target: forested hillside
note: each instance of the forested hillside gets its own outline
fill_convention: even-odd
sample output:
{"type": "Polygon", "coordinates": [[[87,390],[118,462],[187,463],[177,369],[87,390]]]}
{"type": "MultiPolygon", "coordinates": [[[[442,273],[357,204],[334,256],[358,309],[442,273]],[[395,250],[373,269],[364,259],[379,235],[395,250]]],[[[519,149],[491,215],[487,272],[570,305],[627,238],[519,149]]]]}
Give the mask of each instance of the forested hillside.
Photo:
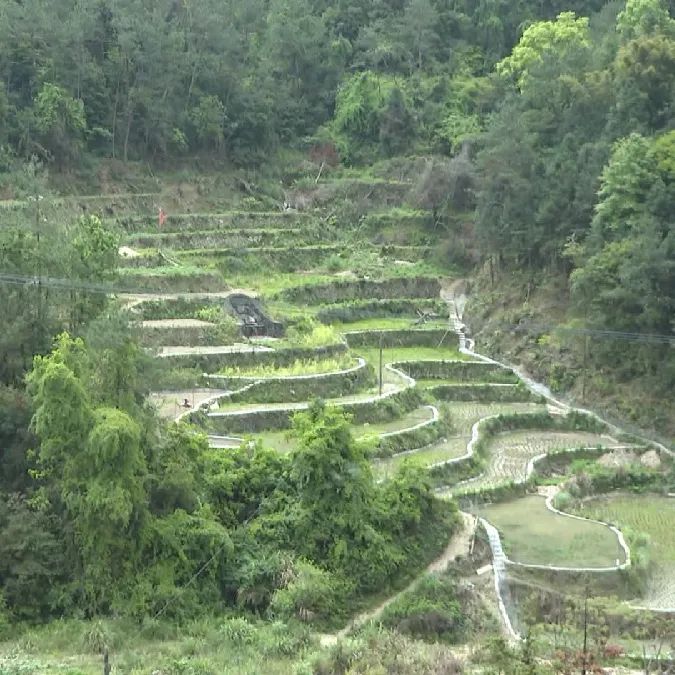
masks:
{"type": "MultiPolygon", "coordinates": [[[[503,272],[513,281],[507,304],[517,307],[542,285],[558,300],[547,310],[568,327],[657,335],[656,341],[604,340],[588,351],[582,338],[564,339],[548,330],[525,330],[530,350],[518,357],[558,387],[598,399],[642,425],[673,436],[672,416],[659,402],[673,385],[672,334],[673,301],[673,136],[674,58],[672,6],[662,0],[619,2],[463,2],[458,0],[324,3],[305,0],[281,0],[269,2],[9,2],[0,7],[0,187],[9,199],[40,189],[20,167],[30,159],[50,169],[53,179],[67,172],[91,173],[102,159],[143,160],[169,165],[196,159],[256,166],[284,148],[298,148],[319,163],[359,166],[402,155],[435,155],[412,202],[462,230],[455,257],[488,264],[492,280],[503,272]],[[651,423],[630,399],[636,383],[639,392],[653,391],[658,418],[651,423]],[[582,369],[608,374],[581,384],[582,369]],[[555,373],[540,366],[554,354],[555,373]]],[[[505,319],[506,324],[552,323],[541,316],[536,300],[505,319]]],[[[518,345],[494,345],[512,354],[518,345]]],[[[499,326],[487,330],[492,339],[499,326]]]]}
{"type": "MultiPolygon", "coordinates": [[[[14,154],[25,158],[34,155],[63,169],[81,161],[86,152],[105,157],[170,159],[205,151],[243,163],[254,163],[274,148],[310,137],[320,126],[335,117],[334,130],[342,133],[346,160],[358,150],[348,147],[350,139],[360,147],[362,161],[372,161],[377,153],[396,154],[413,148],[451,150],[463,133],[480,129],[484,115],[504,93],[486,81],[496,62],[508,55],[527,23],[551,18],[568,9],[587,15],[602,8],[604,2],[507,2],[503,0],[475,3],[458,0],[395,0],[328,2],[305,0],[234,0],[187,3],[168,1],[35,1],[3,3],[0,16],[0,123],[4,168],[14,154]]],[[[597,30],[608,30],[620,5],[609,5],[597,30]]]]}
{"type": "Polygon", "coordinates": [[[503,673],[507,675],[570,672],[579,665],[581,610],[592,595],[593,647],[583,642],[583,666],[634,664],[675,637],[675,579],[662,533],[670,528],[675,422],[675,0],[7,0],[0,4],[0,304],[5,320],[0,336],[0,675],[99,672],[104,657],[121,673],[183,675],[231,673],[503,673]],[[510,366],[520,366],[570,402],[601,413],[612,425],[542,394],[510,366]],[[563,559],[575,577],[544,577],[528,571],[563,559]],[[598,513],[626,532],[567,518],[565,511],[598,513]],[[618,489],[639,493],[615,504],[583,501],[618,489]],[[517,567],[512,598],[499,571],[500,558],[517,567]],[[506,542],[503,550],[476,517],[493,518],[506,542]],[[463,322],[478,345],[467,350],[463,322]]]}

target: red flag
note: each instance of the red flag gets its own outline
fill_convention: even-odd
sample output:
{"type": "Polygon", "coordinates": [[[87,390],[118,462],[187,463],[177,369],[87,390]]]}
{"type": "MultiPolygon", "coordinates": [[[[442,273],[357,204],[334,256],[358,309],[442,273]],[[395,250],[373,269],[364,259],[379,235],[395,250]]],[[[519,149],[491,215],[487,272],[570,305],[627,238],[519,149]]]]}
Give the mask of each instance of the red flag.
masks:
{"type": "Polygon", "coordinates": [[[163,209],[160,206],[159,213],[159,226],[160,228],[165,224],[167,216],[163,209]]]}

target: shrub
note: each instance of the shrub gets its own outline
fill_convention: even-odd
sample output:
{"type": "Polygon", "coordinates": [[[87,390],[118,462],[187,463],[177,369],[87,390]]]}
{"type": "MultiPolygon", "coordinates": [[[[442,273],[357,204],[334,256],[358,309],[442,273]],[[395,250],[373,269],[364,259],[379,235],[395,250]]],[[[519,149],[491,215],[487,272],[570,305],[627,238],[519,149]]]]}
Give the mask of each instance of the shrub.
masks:
{"type": "Polygon", "coordinates": [[[166,671],[167,675],[217,675],[217,671],[210,667],[206,660],[196,660],[189,658],[182,658],[173,661],[168,667],[166,671]]]}
{"type": "Polygon", "coordinates": [[[304,649],[310,644],[311,638],[311,633],[308,627],[294,623],[288,624],[278,621],[274,621],[263,633],[261,639],[263,652],[269,656],[292,656],[304,649]]]}
{"type": "Polygon", "coordinates": [[[306,561],[297,562],[294,572],[294,577],[285,588],[280,589],[275,592],[270,603],[270,610],[273,615],[286,619],[294,618],[306,622],[327,618],[333,611],[338,596],[336,582],[331,574],[306,561]]]}
{"type": "Polygon", "coordinates": [[[103,654],[106,649],[110,647],[111,643],[110,635],[101,621],[97,621],[92,624],[84,631],[82,639],[83,647],[88,651],[95,654],[103,654]]]}
{"type": "Polygon", "coordinates": [[[336,343],[340,341],[339,337],[332,327],[321,324],[319,324],[310,319],[305,318],[296,323],[293,327],[288,329],[287,339],[292,345],[300,347],[317,347],[336,343]]]}
{"type": "Polygon", "coordinates": [[[257,630],[246,618],[240,617],[234,617],[224,621],[220,630],[224,637],[232,643],[239,646],[253,644],[257,638],[257,630]]]}

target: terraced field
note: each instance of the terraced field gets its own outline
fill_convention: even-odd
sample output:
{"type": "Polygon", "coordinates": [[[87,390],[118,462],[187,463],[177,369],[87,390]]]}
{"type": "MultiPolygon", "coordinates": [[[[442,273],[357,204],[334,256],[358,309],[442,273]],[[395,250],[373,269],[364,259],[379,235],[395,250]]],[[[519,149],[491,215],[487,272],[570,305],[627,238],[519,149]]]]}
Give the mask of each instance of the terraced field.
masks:
{"type": "Polygon", "coordinates": [[[675,609],[675,498],[663,497],[652,495],[614,495],[586,501],[573,512],[584,517],[603,520],[629,532],[629,539],[643,535],[647,536],[647,549],[649,558],[653,566],[648,581],[646,593],[634,603],[651,609],[675,609]]]}
{"type": "Polygon", "coordinates": [[[466,483],[461,491],[473,491],[484,488],[491,488],[510,481],[521,482],[527,478],[527,471],[530,461],[536,457],[558,451],[568,449],[604,447],[612,447],[617,443],[611,438],[597,434],[573,432],[528,431],[501,433],[489,442],[488,459],[484,472],[477,478],[466,483]]]}
{"type": "Polygon", "coordinates": [[[559,515],[548,510],[545,505],[545,498],[534,495],[508,502],[478,507],[472,510],[476,515],[485,518],[500,531],[505,552],[512,561],[529,565],[551,565],[564,567],[605,568],[624,562],[625,557],[615,533],[603,525],[559,515]]]}
{"type": "MultiPolygon", "coordinates": [[[[517,380],[510,372],[481,363],[459,367],[454,364],[473,360],[459,351],[456,331],[442,317],[450,312],[438,296],[438,281],[418,273],[426,263],[414,259],[412,267],[393,269],[379,279],[363,280],[352,274],[315,269],[311,274],[288,276],[285,271],[269,275],[253,274],[255,291],[274,308],[274,316],[289,323],[315,315],[345,336],[350,350],[330,357],[312,354],[311,345],[300,358],[287,361],[284,350],[296,347],[292,341],[268,341],[260,346],[243,343],[218,344],[218,325],[203,319],[223,302],[222,293],[148,297],[147,303],[137,298],[134,309],[144,320],[148,343],[154,344],[179,379],[208,383],[215,391],[196,386],[162,390],[157,396],[163,414],[185,415],[184,398],[193,399],[196,407],[208,402],[211,434],[242,436],[251,434],[280,451],[289,450],[286,428],[294,411],[303,409],[316,395],[355,414],[354,435],[380,437],[403,432],[431,419],[428,405],[434,403],[433,386],[446,385],[442,398],[453,397],[452,386],[468,386],[495,387],[504,401],[451,400],[443,404],[449,427],[443,435],[423,444],[414,436],[391,457],[375,461],[375,470],[382,479],[391,475],[405,460],[429,467],[466,455],[473,425],[482,418],[500,414],[543,412],[543,404],[518,400],[522,391],[509,402],[517,380]],[[320,380],[357,362],[362,357],[375,375],[355,383],[336,397],[320,380]],[[420,379],[419,390],[427,405],[400,408],[395,401],[398,394],[414,385],[420,379]],[[264,393],[273,379],[280,386],[277,394],[264,393]],[[390,365],[415,375],[412,379],[404,377],[390,365]],[[382,365],[382,383],[377,383],[382,365]],[[242,393],[226,394],[239,388],[242,393]]],[[[165,269],[168,276],[217,275],[213,260],[225,241],[235,238],[246,242],[247,256],[260,252],[263,263],[269,247],[287,235],[297,246],[314,245],[317,231],[311,217],[239,212],[177,216],[165,231],[157,232],[146,217],[127,218],[128,246],[159,248],[182,267],[165,269]]],[[[575,444],[598,443],[598,439],[578,436],[532,435],[505,439],[494,447],[485,475],[477,479],[476,486],[521,477],[531,456],[575,444]]],[[[129,273],[153,277],[153,267],[129,273]]],[[[332,232],[333,244],[339,244],[339,236],[332,232]]],[[[178,292],[184,283],[176,281],[178,292]]]]}
{"type": "MultiPolygon", "coordinates": [[[[163,417],[197,420],[210,435],[211,446],[227,453],[246,437],[286,454],[296,445],[289,431],[293,414],[319,397],[353,415],[352,432],[368,445],[377,479],[386,482],[407,462],[431,469],[451,486],[438,491],[443,497],[525,480],[532,458],[564,449],[616,445],[610,436],[556,428],[550,419],[563,419],[567,409],[548,407],[542,397],[533,395],[514,372],[468,352],[454,304],[442,293],[439,278],[448,271],[435,265],[422,226],[415,241],[401,240],[393,224],[384,245],[372,241],[355,248],[345,229],[321,222],[314,213],[225,211],[171,216],[160,233],[153,216],[124,214],[127,254],[122,264],[122,284],[131,290],[127,301],[164,374],[153,397],[163,417]],[[282,339],[250,338],[235,334],[221,312],[231,288],[258,299],[269,316],[285,325],[282,339]],[[509,416],[535,415],[530,429],[500,433],[483,442],[481,419],[509,416]],[[466,456],[480,444],[480,461],[468,462],[466,456]],[[191,415],[200,406],[206,415],[191,415]]],[[[602,525],[566,518],[546,510],[542,497],[526,497],[509,503],[483,507],[476,512],[499,528],[508,557],[524,564],[598,568],[614,566],[624,556],[614,533],[602,525]]],[[[593,502],[585,507],[592,518],[605,518],[649,534],[656,573],[643,604],[659,608],[675,604],[672,539],[675,516],[656,499],[644,501],[593,502]]]]}

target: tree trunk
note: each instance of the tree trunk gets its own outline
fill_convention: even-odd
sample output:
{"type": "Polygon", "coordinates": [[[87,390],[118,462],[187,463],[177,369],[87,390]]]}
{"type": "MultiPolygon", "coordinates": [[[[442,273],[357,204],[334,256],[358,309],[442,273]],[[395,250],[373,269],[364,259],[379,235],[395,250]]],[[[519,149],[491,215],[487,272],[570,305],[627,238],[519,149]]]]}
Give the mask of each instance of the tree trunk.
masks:
{"type": "Polygon", "coordinates": [[[114,159],[116,156],[116,144],[115,146],[116,136],[117,116],[119,101],[119,87],[120,85],[118,76],[115,95],[115,100],[113,109],[112,130],[112,158],[114,159]]]}
{"type": "Polygon", "coordinates": [[[129,103],[127,113],[127,121],[125,135],[123,150],[123,159],[125,163],[128,161],[128,145],[133,115],[133,107],[130,101],[129,103]]]}

